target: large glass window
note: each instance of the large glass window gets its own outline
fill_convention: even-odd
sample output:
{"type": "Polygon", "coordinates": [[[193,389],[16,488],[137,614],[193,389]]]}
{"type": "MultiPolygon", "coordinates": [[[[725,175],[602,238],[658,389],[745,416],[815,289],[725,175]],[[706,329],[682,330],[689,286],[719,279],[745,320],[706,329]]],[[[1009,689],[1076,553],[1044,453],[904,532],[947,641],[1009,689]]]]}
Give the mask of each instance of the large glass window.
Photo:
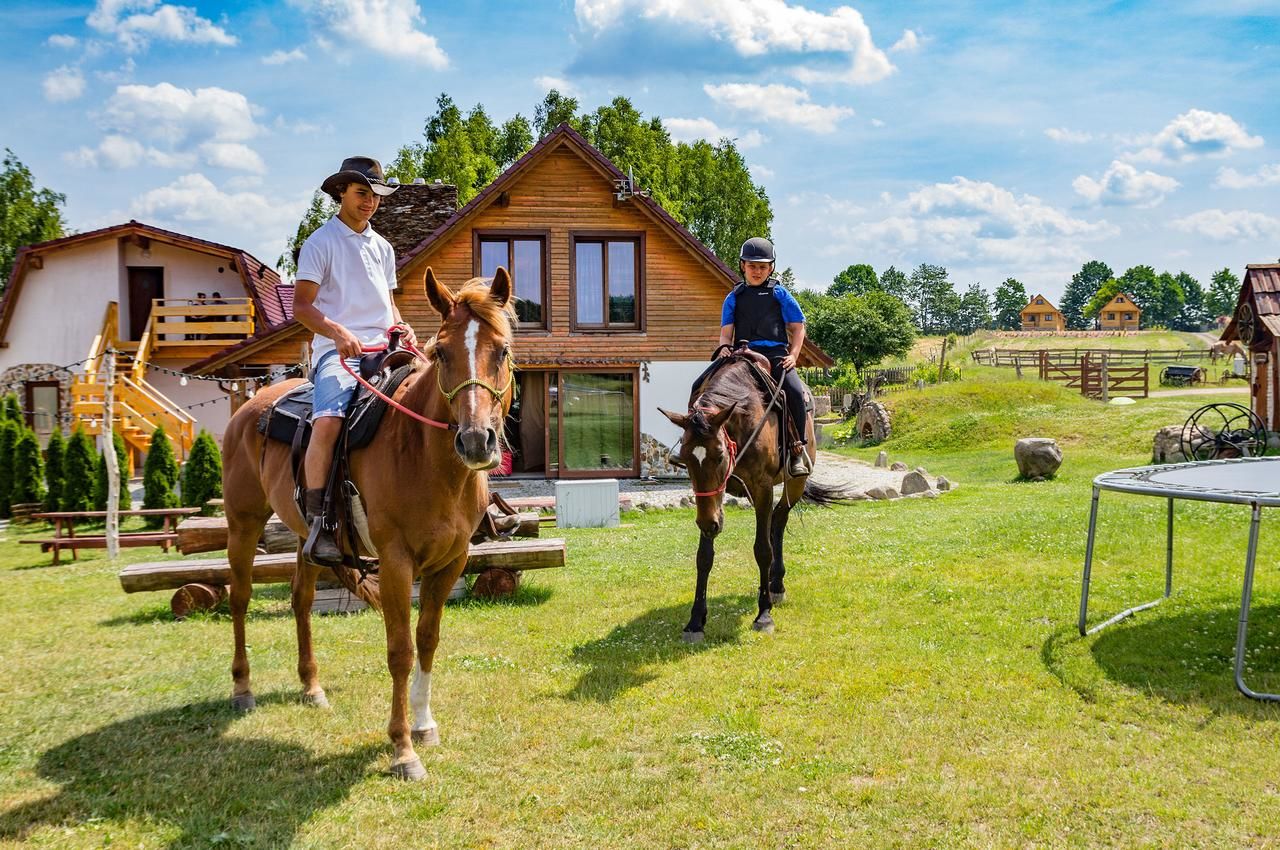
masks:
{"type": "Polygon", "coordinates": [[[574,328],[608,330],[639,330],[641,323],[641,244],[638,238],[605,238],[575,237],[574,242],[574,328]]]}
{"type": "Polygon", "coordinates": [[[514,286],[515,310],[519,327],[546,327],[546,309],[545,238],[540,236],[503,236],[481,235],[479,239],[478,250],[479,260],[477,274],[483,277],[492,277],[500,266],[506,268],[512,277],[514,286]]]}
{"type": "Polygon", "coordinates": [[[34,430],[42,447],[46,445],[51,432],[60,426],[59,420],[60,412],[60,384],[56,381],[30,381],[25,384],[26,417],[28,425],[34,430]]]}
{"type": "Polygon", "coordinates": [[[558,404],[562,431],[557,441],[562,449],[563,463],[560,474],[603,471],[628,472],[634,470],[636,457],[635,440],[635,374],[630,372],[593,372],[561,371],[558,404]]]}

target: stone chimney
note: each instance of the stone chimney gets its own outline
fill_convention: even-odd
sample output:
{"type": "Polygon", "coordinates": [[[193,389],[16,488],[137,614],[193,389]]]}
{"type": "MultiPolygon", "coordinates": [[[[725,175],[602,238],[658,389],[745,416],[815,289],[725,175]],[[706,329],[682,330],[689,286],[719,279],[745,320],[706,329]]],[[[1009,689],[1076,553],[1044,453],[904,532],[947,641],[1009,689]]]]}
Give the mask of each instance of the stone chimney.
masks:
{"type": "Polygon", "coordinates": [[[379,208],[370,221],[374,229],[391,243],[398,259],[416,246],[456,212],[458,205],[458,190],[453,184],[437,183],[402,184],[395,193],[383,199],[379,208]]]}

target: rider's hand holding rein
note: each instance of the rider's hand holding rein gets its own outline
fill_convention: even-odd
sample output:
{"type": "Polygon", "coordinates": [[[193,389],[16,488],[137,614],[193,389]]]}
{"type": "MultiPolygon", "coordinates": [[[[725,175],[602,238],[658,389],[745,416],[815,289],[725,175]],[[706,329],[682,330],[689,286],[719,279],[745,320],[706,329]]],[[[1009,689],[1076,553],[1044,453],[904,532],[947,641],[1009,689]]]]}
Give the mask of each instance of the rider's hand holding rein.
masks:
{"type": "Polygon", "coordinates": [[[345,327],[338,325],[331,336],[335,343],[336,348],[340,356],[345,359],[353,359],[361,357],[363,353],[363,348],[359,339],[345,327]]]}

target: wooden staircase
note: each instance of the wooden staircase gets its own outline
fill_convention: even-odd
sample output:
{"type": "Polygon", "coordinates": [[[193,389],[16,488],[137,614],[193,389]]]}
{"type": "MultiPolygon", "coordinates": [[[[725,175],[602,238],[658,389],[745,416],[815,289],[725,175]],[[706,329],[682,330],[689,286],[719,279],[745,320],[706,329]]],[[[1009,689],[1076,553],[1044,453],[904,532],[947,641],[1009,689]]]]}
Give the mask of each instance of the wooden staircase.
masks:
{"type": "Polygon", "coordinates": [[[84,366],[84,375],[71,388],[73,414],[88,434],[102,434],[105,415],[105,386],[103,382],[103,362],[109,348],[113,349],[117,359],[113,391],[112,426],[123,438],[134,458],[150,449],[151,437],[158,425],[163,425],[173,445],[176,457],[183,461],[195,440],[196,420],[190,413],[166,397],[144,379],[153,343],[152,322],[137,343],[118,340],[118,304],[109,302],[102,329],[94,340],[84,366]]]}

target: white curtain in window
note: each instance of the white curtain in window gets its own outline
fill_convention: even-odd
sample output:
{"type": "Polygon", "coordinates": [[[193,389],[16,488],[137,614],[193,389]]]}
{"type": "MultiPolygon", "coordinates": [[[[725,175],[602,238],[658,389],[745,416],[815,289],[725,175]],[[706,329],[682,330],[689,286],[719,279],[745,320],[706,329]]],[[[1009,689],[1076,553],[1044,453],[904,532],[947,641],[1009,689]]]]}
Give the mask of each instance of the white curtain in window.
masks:
{"type": "Polygon", "coordinates": [[[604,324],[603,285],[603,245],[599,243],[577,243],[575,264],[577,322],[584,324],[604,324]]]}

